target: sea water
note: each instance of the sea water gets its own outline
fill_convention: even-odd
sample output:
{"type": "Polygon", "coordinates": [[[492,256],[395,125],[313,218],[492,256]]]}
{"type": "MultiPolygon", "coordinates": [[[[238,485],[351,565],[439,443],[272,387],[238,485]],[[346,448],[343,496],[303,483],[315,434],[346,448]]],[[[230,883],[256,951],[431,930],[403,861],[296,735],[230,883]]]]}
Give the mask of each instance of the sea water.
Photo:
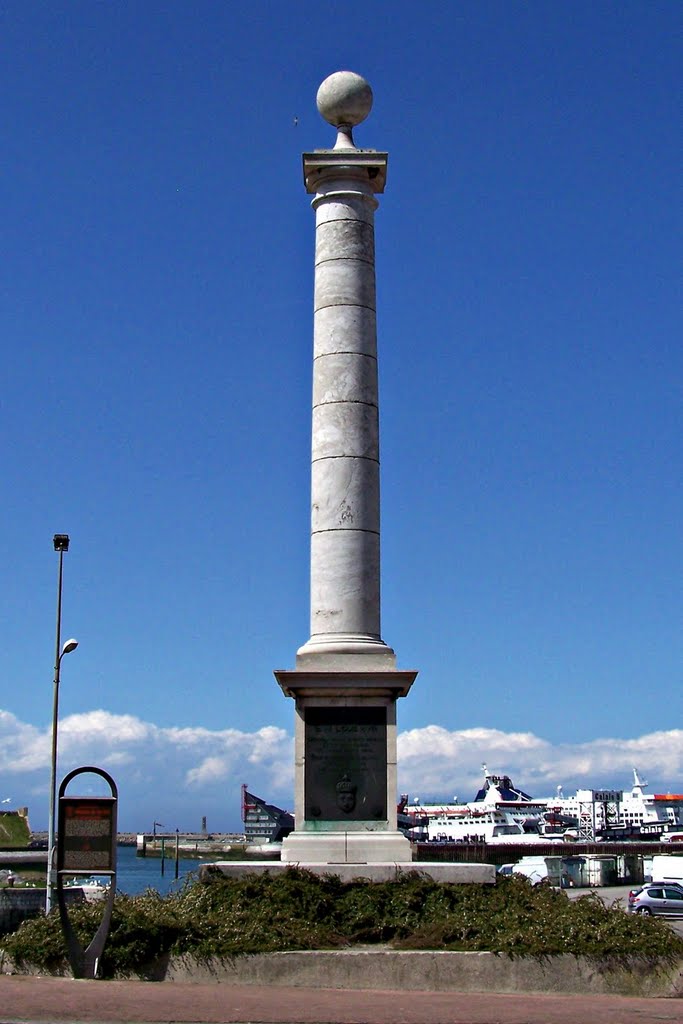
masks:
{"type": "Polygon", "coordinates": [[[151,887],[161,894],[177,891],[188,878],[195,877],[202,862],[201,860],[180,857],[178,864],[178,880],[175,879],[175,860],[167,855],[164,862],[164,874],[161,873],[161,857],[137,857],[135,846],[125,846],[117,845],[117,867],[116,890],[131,895],[138,894],[151,887]]]}

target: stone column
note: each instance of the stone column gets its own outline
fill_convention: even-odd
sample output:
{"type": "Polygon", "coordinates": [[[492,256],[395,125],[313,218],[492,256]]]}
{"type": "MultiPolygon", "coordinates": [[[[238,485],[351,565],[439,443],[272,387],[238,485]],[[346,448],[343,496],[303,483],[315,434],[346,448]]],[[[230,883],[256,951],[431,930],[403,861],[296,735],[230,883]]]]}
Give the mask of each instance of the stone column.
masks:
{"type": "Polygon", "coordinates": [[[374,246],[374,212],[386,181],[387,153],[356,149],[351,130],[369,114],[373,97],[367,81],[350,72],[338,72],[324,81],[317,95],[321,115],[339,130],[334,148],[303,154],[304,180],[316,214],[313,400],[312,429],[311,637],[297,653],[295,670],[274,673],[284,693],[296,701],[295,770],[295,830],[283,843],[282,860],[289,863],[362,864],[410,863],[410,842],[397,829],[396,700],[408,693],[417,672],[397,670],[394,652],[380,637],[380,539],[379,438],[374,246]]]}
{"type": "Polygon", "coordinates": [[[351,129],[369,114],[373,96],[367,82],[347,71],[328,77],[318,92],[318,108],[325,119],[339,128],[335,149],[303,155],[306,190],[316,195],[311,204],[316,213],[311,500],[311,637],[297,654],[297,665],[308,665],[314,660],[320,666],[361,668],[369,656],[373,667],[395,667],[394,653],[380,638],[380,525],[378,393],[374,239],[375,194],[384,191],[387,154],[355,149],[351,129]]]}

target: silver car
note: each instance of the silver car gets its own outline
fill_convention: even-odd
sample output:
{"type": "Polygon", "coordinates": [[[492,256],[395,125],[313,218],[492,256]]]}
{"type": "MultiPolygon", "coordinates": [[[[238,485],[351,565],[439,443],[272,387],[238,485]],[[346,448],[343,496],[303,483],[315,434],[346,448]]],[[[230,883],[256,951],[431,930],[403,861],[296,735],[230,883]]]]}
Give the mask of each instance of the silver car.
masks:
{"type": "Polygon", "coordinates": [[[646,885],[629,893],[628,902],[628,912],[645,915],[657,915],[675,917],[683,917],[683,888],[677,884],[659,883],[646,885]]]}

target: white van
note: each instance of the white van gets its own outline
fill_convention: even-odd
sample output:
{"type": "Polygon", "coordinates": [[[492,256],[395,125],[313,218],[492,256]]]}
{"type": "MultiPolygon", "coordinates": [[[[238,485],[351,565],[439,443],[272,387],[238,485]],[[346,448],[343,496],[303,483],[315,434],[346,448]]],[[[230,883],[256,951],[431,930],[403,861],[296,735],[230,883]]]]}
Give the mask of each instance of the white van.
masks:
{"type": "Polygon", "coordinates": [[[557,856],[544,857],[528,855],[523,857],[517,863],[504,864],[498,869],[498,873],[502,875],[523,874],[534,884],[547,880],[552,885],[560,886],[562,857],[557,856]]]}
{"type": "Polygon", "coordinates": [[[683,856],[665,855],[654,855],[652,858],[652,880],[658,882],[676,882],[683,883],[683,856]]]}

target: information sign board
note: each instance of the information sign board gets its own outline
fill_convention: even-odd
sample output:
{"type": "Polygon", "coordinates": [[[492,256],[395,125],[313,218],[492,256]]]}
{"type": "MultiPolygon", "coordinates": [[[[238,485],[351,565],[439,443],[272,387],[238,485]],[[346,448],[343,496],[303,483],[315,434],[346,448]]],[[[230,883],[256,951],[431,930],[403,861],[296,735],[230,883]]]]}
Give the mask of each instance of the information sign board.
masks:
{"type": "Polygon", "coordinates": [[[72,871],[94,873],[115,871],[116,822],[115,817],[116,797],[73,797],[61,796],[59,802],[58,846],[57,871],[72,871]]]}

